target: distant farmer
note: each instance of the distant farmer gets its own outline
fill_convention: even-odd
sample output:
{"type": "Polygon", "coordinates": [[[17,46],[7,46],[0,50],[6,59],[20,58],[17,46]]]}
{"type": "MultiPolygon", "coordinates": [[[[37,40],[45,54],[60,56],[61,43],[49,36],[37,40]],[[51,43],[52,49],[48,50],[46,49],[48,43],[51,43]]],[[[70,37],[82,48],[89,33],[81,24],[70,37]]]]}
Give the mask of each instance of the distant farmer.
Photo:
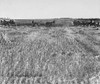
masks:
{"type": "Polygon", "coordinates": [[[46,22],[46,25],[47,27],[54,26],[55,22],[56,21],[51,21],[53,22],[46,22]]]}
{"type": "Polygon", "coordinates": [[[35,23],[33,19],[32,22],[32,26],[35,26],[35,23]]]}

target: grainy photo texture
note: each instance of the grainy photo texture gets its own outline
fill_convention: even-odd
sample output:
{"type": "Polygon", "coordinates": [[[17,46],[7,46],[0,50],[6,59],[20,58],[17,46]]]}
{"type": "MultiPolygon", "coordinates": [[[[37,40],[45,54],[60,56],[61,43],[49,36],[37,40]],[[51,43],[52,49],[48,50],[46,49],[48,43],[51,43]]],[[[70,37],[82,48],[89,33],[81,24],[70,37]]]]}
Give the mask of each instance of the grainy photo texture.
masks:
{"type": "Polygon", "coordinates": [[[0,84],[100,84],[100,0],[0,0],[0,84]]]}

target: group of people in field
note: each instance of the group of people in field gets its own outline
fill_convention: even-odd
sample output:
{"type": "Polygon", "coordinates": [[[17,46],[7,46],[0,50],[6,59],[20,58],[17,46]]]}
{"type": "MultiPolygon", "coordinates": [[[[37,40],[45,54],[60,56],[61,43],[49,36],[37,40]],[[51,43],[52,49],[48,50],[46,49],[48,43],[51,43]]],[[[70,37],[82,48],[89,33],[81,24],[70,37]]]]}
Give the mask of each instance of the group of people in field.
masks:
{"type": "Polygon", "coordinates": [[[48,22],[44,23],[40,22],[35,22],[34,19],[32,22],[32,26],[35,26],[33,27],[38,26],[44,26],[48,27],[53,26],[55,25],[55,21],[48,22]]]}
{"type": "Polygon", "coordinates": [[[74,20],[73,23],[74,26],[86,26],[89,27],[87,26],[99,27],[100,26],[100,22],[97,20],[89,19],[91,20],[74,20]]]}
{"type": "MultiPolygon", "coordinates": [[[[39,26],[44,26],[48,27],[53,26],[55,25],[55,21],[45,22],[47,23],[39,22],[35,22],[33,19],[30,25],[34,27],[39,26]]],[[[12,20],[4,20],[6,19],[0,21],[0,25],[9,26],[17,26],[19,24],[15,23],[15,21],[11,19],[12,20]]],[[[27,25],[28,25],[28,23],[24,24],[27,25]]]]}
{"type": "Polygon", "coordinates": [[[15,26],[15,21],[13,20],[1,20],[0,24],[6,26],[15,26]]]}

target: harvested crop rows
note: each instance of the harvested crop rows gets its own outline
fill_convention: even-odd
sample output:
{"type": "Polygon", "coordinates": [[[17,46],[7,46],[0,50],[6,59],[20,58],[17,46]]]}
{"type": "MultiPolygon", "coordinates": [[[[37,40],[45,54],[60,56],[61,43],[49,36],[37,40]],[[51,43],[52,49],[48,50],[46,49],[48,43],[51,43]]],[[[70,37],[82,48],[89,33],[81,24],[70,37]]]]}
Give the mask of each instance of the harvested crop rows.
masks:
{"type": "Polygon", "coordinates": [[[0,84],[95,84],[91,81],[98,77],[98,80],[97,79],[94,81],[99,81],[100,62],[99,63],[100,55],[100,43],[99,30],[95,30],[95,32],[92,28],[88,28],[68,27],[52,27],[49,29],[34,29],[26,27],[22,30],[4,30],[0,30],[0,84]],[[3,32],[2,31],[6,31],[6,34],[3,32]]]}

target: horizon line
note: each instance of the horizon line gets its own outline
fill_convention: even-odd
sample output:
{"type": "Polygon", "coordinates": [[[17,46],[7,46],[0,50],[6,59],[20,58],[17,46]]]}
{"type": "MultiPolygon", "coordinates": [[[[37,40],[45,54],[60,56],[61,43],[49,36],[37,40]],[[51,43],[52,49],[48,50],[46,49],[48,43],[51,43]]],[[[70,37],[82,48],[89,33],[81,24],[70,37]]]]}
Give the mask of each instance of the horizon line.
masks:
{"type": "Polygon", "coordinates": [[[30,19],[42,19],[40,20],[44,19],[42,20],[49,19],[100,19],[98,16],[98,18],[96,17],[90,17],[92,18],[88,17],[84,18],[81,17],[77,18],[65,17],[60,17],[56,18],[58,17],[54,18],[10,18],[6,17],[8,18],[4,17],[0,17],[0,19],[27,19],[25,20],[30,19]]]}

